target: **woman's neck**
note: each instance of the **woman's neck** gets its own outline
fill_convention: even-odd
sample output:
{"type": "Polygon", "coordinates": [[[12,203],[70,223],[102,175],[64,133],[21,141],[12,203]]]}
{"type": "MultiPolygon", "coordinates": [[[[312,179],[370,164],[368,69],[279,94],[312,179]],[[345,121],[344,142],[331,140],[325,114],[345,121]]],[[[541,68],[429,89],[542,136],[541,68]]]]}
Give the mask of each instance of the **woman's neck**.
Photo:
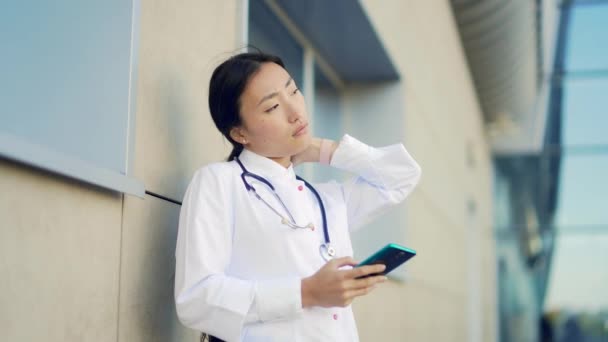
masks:
{"type": "Polygon", "coordinates": [[[291,164],[291,158],[289,157],[266,157],[269,159],[274,161],[287,169],[291,164]]]}
{"type": "Polygon", "coordinates": [[[249,148],[245,147],[245,149],[259,156],[267,158],[277,163],[287,169],[288,168],[292,165],[291,156],[277,157],[270,157],[249,148]]]}

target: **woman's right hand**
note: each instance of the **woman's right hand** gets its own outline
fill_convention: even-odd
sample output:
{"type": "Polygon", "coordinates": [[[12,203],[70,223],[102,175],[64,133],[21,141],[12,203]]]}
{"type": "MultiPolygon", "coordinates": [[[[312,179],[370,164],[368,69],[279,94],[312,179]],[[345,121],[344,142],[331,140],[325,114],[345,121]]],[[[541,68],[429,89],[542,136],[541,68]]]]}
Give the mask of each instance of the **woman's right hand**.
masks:
{"type": "Polygon", "coordinates": [[[301,287],[302,297],[302,305],[304,308],[313,306],[330,307],[344,307],[349,305],[355,298],[369,293],[377,284],[385,281],[386,277],[382,275],[372,276],[360,279],[356,278],[372,274],[380,273],[385,269],[385,265],[371,265],[342,270],[339,268],[345,266],[354,266],[357,264],[352,257],[343,257],[329,261],[313,275],[307,278],[302,279],[301,287]]]}

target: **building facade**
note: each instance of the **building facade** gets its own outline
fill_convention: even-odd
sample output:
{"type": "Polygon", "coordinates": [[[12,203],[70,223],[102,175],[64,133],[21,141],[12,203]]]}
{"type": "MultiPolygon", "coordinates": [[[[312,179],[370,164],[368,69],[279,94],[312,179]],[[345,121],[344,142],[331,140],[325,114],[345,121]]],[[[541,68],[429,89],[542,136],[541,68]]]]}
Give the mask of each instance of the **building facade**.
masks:
{"type": "MultiPolygon", "coordinates": [[[[221,61],[250,43],[283,55],[295,79],[300,82],[312,113],[315,133],[336,139],[346,132],[374,146],[402,142],[423,168],[423,181],[403,205],[353,237],[358,260],[389,241],[402,243],[418,251],[418,255],[388,282],[353,304],[361,341],[494,341],[498,339],[497,265],[493,221],[493,155],[482,108],[450,1],[351,1],[344,8],[321,1],[310,1],[304,11],[289,1],[230,0],[224,1],[171,1],[145,0],[134,2],[136,47],[131,72],[136,74],[131,85],[133,112],[126,175],[142,184],[146,192],[128,191],[76,174],[34,165],[4,151],[0,164],[0,271],[4,277],[0,287],[0,330],[3,341],[196,341],[200,333],[183,327],[177,320],[173,300],[174,250],[181,199],[193,173],[203,165],[226,158],[230,146],[216,130],[207,109],[207,87],[212,70],[221,61]],[[340,34],[356,33],[371,38],[333,46],[331,33],[318,28],[332,28],[340,34]],[[358,26],[334,26],[356,16],[358,26]],[[333,13],[336,22],[327,22],[326,11],[333,13]]],[[[316,180],[332,175],[331,171],[305,166],[300,172],[316,180]]],[[[40,111],[35,120],[53,120],[40,111]]]]}

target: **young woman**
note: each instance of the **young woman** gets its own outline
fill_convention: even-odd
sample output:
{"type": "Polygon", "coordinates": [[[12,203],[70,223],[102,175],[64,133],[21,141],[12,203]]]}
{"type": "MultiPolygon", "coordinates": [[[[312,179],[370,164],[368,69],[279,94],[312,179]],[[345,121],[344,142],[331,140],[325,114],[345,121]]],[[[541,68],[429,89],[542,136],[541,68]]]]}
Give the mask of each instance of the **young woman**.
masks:
{"type": "Polygon", "coordinates": [[[349,233],[406,198],[420,178],[421,169],[401,144],[380,148],[373,148],[347,135],[338,142],[313,137],[303,96],[278,57],[259,53],[243,53],[230,58],[215,69],[210,82],[209,101],[210,111],[217,128],[234,147],[227,161],[205,166],[196,172],[185,194],[180,215],[176,255],[175,297],[178,316],[184,325],[228,341],[358,341],[357,331],[350,304],[357,297],[365,295],[387,278],[383,276],[358,277],[380,273],[385,266],[377,265],[352,268],[355,264],[349,233]],[[293,166],[305,162],[320,162],[351,172],[355,176],[348,182],[311,185],[295,175],[293,166]]]}

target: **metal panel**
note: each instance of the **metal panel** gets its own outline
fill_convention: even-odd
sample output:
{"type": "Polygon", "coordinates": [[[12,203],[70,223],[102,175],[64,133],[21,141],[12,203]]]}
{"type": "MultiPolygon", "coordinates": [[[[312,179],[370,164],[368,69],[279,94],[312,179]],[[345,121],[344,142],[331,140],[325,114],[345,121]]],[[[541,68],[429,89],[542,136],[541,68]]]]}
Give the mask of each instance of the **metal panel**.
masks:
{"type": "Polygon", "coordinates": [[[301,1],[277,0],[276,2],[309,40],[328,63],[340,76],[345,82],[361,82],[395,80],[399,78],[398,73],[360,3],[356,1],[333,1],[315,0],[301,1]]]}

